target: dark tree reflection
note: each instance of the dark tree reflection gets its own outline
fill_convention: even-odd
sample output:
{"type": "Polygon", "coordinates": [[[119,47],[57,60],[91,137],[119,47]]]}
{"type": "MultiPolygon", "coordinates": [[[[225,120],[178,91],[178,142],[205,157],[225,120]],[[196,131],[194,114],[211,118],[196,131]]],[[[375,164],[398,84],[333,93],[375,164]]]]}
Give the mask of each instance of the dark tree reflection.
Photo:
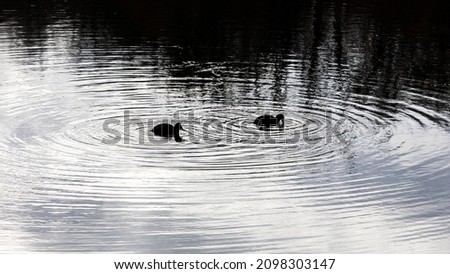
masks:
{"type": "MultiPolygon", "coordinates": [[[[213,89],[217,92],[239,92],[262,96],[267,90],[274,101],[283,102],[289,99],[289,90],[296,89],[295,85],[306,88],[312,98],[316,92],[333,96],[338,92],[344,97],[346,92],[366,94],[388,99],[398,98],[400,90],[420,85],[421,94],[445,100],[450,80],[449,58],[450,20],[446,13],[449,6],[448,1],[362,0],[246,1],[153,1],[133,0],[95,1],[91,2],[47,0],[8,1],[0,3],[0,17],[2,21],[19,26],[8,31],[22,43],[30,55],[42,55],[49,48],[45,43],[51,33],[47,30],[64,18],[73,25],[74,34],[71,51],[74,58],[82,62],[84,58],[95,58],[99,49],[104,52],[130,47],[141,48],[141,51],[123,50],[123,60],[132,60],[149,50],[160,57],[136,64],[156,66],[172,77],[189,77],[206,80],[188,83],[183,92],[194,95],[201,89],[213,89]],[[236,79],[245,79],[248,83],[242,83],[230,89],[236,79]]],[[[424,102],[438,108],[446,106],[432,101],[424,102]]]]}

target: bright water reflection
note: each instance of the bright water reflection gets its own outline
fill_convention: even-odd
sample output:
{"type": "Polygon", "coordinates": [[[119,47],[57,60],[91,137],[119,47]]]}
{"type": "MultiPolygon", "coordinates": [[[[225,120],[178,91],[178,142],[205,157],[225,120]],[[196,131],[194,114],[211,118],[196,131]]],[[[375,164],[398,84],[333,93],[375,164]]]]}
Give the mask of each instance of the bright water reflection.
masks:
{"type": "Polygon", "coordinates": [[[450,192],[449,23],[439,5],[411,3],[411,13],[401,13],[392,5],[376,5],[370,1],[304,1],[300,4],[278,5],[263,0],[260,4],[213,6],[197,1],[178,8],[169,3],[148,7],[104,3],[82,4],[53,1],[35,4],[25,1],[7,1],[0,4],[0,217],[0,251],[76,251],[204,253],[239,252],[409,252],[450,252],[450,192]],[[124,129],[125,112],[133,119],[158,123],[169,120],[187,125],[183,142],[150,142],[144,134],[144,143],[140,142],[138,123],[131,125],[129,133],[124,129]],[[266,112],[284,113],[287,122],[283,131],[259,131],[250,125],[254,118],[266,112]],[[103,124],[110,119],[120,121],[113,128],[130,141],[108,145],[101,141],[112,136],[103,130],[103,124]],[[326,138],[326,129],[340,123],[331,138],[326,138]],[[309,125],[306,140],[303,130],[305,123],[309,125]],[[205,128],[205,121],[219,121],[205,128]]]}

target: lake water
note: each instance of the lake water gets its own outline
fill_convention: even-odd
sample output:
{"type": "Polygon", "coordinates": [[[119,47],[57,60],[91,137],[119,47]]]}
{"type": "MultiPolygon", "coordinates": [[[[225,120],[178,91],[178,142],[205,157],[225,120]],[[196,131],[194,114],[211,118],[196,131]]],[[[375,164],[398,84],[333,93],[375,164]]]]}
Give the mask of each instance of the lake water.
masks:
{"type": "Polygon", "coordinates": [[[0,252],[9,252],[248,253],[450,253],[450,23],[446,1],[302,1],[282,3],[278,1],[229,1],[226,5],[195,1],[182,3],[158,1],[145,5],[140,0],[88,3],[56,1],[1,1],[0,9],[0,252]],[[183,124],[182,142],[153,137],[151,126],[165,121],[183,124]],[[251,123],[256,117],[265,113],[286,115],[284,128],[261,130],[251,123]]]}

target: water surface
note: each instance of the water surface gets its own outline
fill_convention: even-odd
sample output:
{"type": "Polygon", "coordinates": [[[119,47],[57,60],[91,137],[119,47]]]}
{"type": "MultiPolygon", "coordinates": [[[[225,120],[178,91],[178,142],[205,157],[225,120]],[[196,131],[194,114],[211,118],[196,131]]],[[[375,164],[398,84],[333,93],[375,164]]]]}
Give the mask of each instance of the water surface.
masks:
{"type": "Polygon", "coordinates": [[[182,5],[172,1],[146,5],[137,0],[124,4],[118,1],[87,3],[55,1],[3,1],[0,5],[0,156],[0,251],[182,253],[450,253],[450,69],[449,25],[444,2],[405,1],[305,1],[277,3],[271,1],[219,4],[191,1],[182,5]],[[184,124],[183,142],[153,138],[148,125],[166,121],[184,124]],[[285,130],[260,131],[252,125],[253,119],[265,113],[286,115],[285,130]],[[122,137],[119,141],[107,144],[115,135],[104,130],[104,124],[112,121],[108,126],[122,137]],[[133,118],[129,128],[123,124],[133,118]]]}

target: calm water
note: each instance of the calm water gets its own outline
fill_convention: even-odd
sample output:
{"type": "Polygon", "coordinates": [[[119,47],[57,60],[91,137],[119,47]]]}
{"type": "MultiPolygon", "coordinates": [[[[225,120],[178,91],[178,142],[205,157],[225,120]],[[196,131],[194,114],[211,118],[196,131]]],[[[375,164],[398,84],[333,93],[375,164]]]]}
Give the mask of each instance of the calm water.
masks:
{"type": "Polygon", "coordinates": [[[244,5],[234,1],[221,5],[192,1],[188,4],[162,3],[142,7],[137,0],[126,6],[116,3],[79,4],[75,1],[2,1],[0,9],[0,251],[196,253],[311,253],[398,253],[450,253],[450,25],[445,2],[425,5],[416,1],[361,1],[301,1],[283,4],[261,1],[244,5]],[[184,124],[183,142],[148,137],[149,123],[168,121],[184,124]],[[262,113],[285,113],[285,130],[260,131],[250,123],[262,113]],[[121,140],[106,144],[119,135],[121,140]]]}

